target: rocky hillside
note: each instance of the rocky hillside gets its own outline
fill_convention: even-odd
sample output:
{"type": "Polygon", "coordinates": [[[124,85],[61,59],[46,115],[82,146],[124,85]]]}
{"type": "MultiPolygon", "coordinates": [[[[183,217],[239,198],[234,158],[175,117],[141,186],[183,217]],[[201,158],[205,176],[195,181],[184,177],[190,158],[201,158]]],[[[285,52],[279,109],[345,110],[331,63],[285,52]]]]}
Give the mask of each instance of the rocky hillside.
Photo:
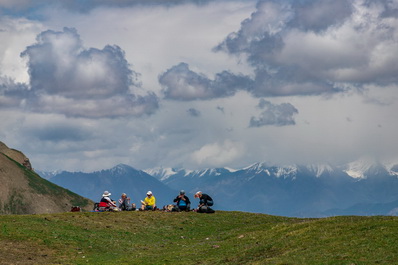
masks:
{"type": "Polygon", "coordinates": [[[0,187],[0,214],[28,214],[51,213],[70,211],[72,206],[79,206],[85,210],[92,210],[93,202],[74,193],[66,189],[60,187],[42,178],[34,172],[28,158],[20,151],[8,148],[4,143],[0,142],[0,180],[2,184],[0,187]]]}

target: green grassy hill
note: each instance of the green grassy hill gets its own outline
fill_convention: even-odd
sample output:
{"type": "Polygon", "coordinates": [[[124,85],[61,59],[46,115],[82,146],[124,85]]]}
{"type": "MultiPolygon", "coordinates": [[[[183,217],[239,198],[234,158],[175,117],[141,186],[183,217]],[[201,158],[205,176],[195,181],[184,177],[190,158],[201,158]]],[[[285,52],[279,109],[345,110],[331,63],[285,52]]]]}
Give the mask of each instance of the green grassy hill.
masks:
{"type": "Polygon", "coordinates": [[[315,219],[307,219],[289,218],[241,212],[223,212],[219,211],[214,214],[150,212],[82,213],[72,213],[33,215],[14,215],[0,216],[0,252],[8,255],[0,255],[0,264],[351,264],[398,264],[398,218],[381,216],[369,217],[355,217],[351,216],[315,219]]]}

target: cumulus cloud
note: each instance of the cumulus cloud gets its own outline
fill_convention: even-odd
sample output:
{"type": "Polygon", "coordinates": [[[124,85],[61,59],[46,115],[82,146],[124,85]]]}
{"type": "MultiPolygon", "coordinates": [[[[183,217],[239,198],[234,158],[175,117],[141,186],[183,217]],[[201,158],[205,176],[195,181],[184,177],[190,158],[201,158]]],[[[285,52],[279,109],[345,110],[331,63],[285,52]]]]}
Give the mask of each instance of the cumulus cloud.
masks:
{"type": "Polygon", "coordinates": [[[191,158],[196,164],[204,166],[211,166],[215,167],[224,166],[240,157],[244,152],[244,148],[242,144],[230,140],[226,140],[221,143],[214,143],[205,145],[191,155],[191,158]]]}
{"type": "Polygon", "coordinates": [[[289,103],[284,103],[277,105],[275,105],[268,101],[261,99],[257,107],[263,110],[259,117],[252,117],[250,121],[250,127],[259,127],[269,125],[278,126],[295,125],[295,121],[293,115],[298,113],[298,110],[294,106],[289,103]]]}
{"type": "Polygon", "coordinates": [[[27,47],[21,56],[27,59],[30,82],[28,89],[19,89],[21,85],[17,86],[11,82],[3,83],[3,92],[0,96],[3,100],[19,98],[20,104],[24,103],[26,108],[37,112],[52,113],[59,113],[71,116],[96,118],[103,117],[116,117],[121,116],[151,114],[158,108],[158,100],[155,94],[150,92],[145,95],[134,94],[134,88],[141,86],[138,80],[139,74],[131,70],[129,64],[125,58],[124,52],[120,47],[107,45],[102,50],[93,48],[85,49],[80,38],[75,29],[65,28],[60,33],[50,30],[43,32],[37,36],[37,43],[27,47]]]}
{"type": "Polygon", "coordinates": [[[342,0],[336,1],[322,0],[320,1],[260,1],[251,17],[243,21],[239,30],[230,34],[214,49],[238,56],[244,56],[254,69],[255,75],[253,95],[260,97],[268,96],[313,95],[345,91],[348,86],[362,88],[367,84],[374,84],[385,85],[398,83],[398,43],[396,38],[398,30],[397,4],[393,5],[391,1],[370,1],[358,0],[354,1],[342,0]]]}
{"type": "Polygon", "coordinates": [[[215,78],[212,80],[203,74],[192,71],[187,63],[181,63],[174,66],[159,76],[159,82],[161,85],[166,99],[185,100],[195,100],[199,99],[202,100],[216,98],[226,97],[234,95],[239,90],[250,90],[253,81],[247,76],[241,75],[237,75],[227,71],[225,71],[216,74],[215,78]]]}

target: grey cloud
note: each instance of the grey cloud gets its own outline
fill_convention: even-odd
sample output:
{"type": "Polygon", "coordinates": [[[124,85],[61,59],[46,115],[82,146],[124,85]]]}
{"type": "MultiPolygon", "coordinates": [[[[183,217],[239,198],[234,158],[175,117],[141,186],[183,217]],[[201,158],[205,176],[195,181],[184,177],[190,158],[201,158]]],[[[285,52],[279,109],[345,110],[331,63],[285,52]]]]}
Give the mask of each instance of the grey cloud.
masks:
{"type": "Polygon", "coordinates": [[[275,72],[270,72],[264,69],[256,71],[255,82],[254,88],[252,94],[257,97],[276,96],[306,95],[316,95],[326,93],[330,93],[343,91],[343,89],[326,80],[322,80],[316,77],[311,80],[305,77],[308,73],[304,73],[298,69],[293,69],[290,66],[275,72]],[[295,82],[291,81],[295,79],[295,82]]]}
{"type": "Polygon", "coordinates": [[[161,84],[165,98],[179,100],[195,100],[200,99],[200,100],[232,96],[239,90],[250,90],[253,85],[253,81],[249,77],[242,75],[236,75],[227,71],[225,71],[216,74],[216,75],[213,81],[204,75],[193,71],[189,69],[189,65],[185,63],[181,63],[175,66],[174,66],[159,76],[159,83],[161,84]]]}
{"type": "Polygon", "coordinates": [[[159,108],[158,99],[154,93],[149,93],[145,96],[133,95],[119,95],[108,98],[91,100],[89,99],[84,100],[63,98],[64,97],[48,96],[32,97],[28,106],[30,110],[40,113],[58,113],[63,114],[68,117],[81,117],[97,119],[100,118],[114,118],[130,116],[134,116],[151,115],[159,108]]]}
{"type": "Polygon", "coordinates": [[[268,101],[261,99],[259,103],[258,107],[263,110],[259,117],[252,117],[250,121],[250,127],[259,127],[269,125],[278,126],[295,125],[295,121],[293,115],[298,113],[298,110],[294,106],[289,103],[283,103],[279,105],[275,105],[268,101]]]}
{"type": "Polygon", "coordinates": [[[215,51],[219,51],[223,50],[233,54],[239,54],[244,53],[252,57],[250,61],[255,64],[265,59],[269,60],[272,59],[273,55],[281,50],[283,46],[283,39],[280,33],[292,19],[294,14],[290,6],[285,4],[281,5],[270,1],[260,1],[257,5],[257,10],[252,14],[250,18],[246,19],[241,23],[241,27],[238,32],[230,33],[227,37],[221,44],[214,48],[215,51]]]}
{"type": "Polygon", "coordinates": [[[307,1],[303,2],[299,1],[292,1],[292,7],[296,10],[295,15],[291,22],[288,23],[292,27],[296,27],[306,31],[308,30],[321,31],[326,29],[331,26],[335,26],[341,24],[352,14],[353,10],[352,5],[351,6],[352,1],[346,0],[319,0],[317,1],[307,1]]]}
{"type": "Polygon", "coordinates": [[[12,108],[16,106],[20,106],[24,99],[29,97],[30,93],[31,94],[26,84],[18,83],[8,77],[0,76],[0,108],[12,108]]]}
{"type": "Polygon", "coordinates": [[[333,1],[329,0],[319,1],[262,1],[258,2],[256,11],[247,19],[242,22],[239,30],[228,35],[224,41],[214,48],[215,51],[222,51],[238,56],[244,56],[254,69],[255,75],[253,88],[251,92],[258,97],[268,96],[313,95],[346,91],[348,87],[355,87],[360,89],[367,84],[389,85],[398,83],[398,64],[394,63],[398,60],[398,45],[393,36],[398,34],[396,12],[388,11],[397,7],[391,7],[392,3],[388,1],[363,1],[354,2],[346,0],[333,1]]]}
{"type": "Polygon", "coordinates": [[[117,46],[107,46],[101,50],[92,48],[87,50],[83,49],[80,38],[75,29],[64,28],[63,32],[56,32],[49,30],[41,33],[37,38],[37,44],[28,47],[20,56],[28,58],[28,64],[30,77],[31,89],[39,93],[63,96],[69,98],[106,98],[116,94],[120,94],[127,93],[131,85],[138,85],[133,81],[136,81],[138,74],[129,69],[129,65],[125,58],[124,52],[117,46]]]}
{"type": "Polygon", "coordinates": [[[201,113],[199,110],[192,108],[188,109],[187,112],[188,112],[190,116],[195,117],[199,117],[201,113]]]}
{"type": "Polygon", "coordinates": [[[11,14],[15,16],[31,16],[38,12],[38,9],[45,7],[60,8],[64,8],[72,11],[85,13],[95,8],[102,7],[126,7],[138,5],[157,5],[172,6],[185,3],[204,4],[215,0],[190,0],[186,1],[176,0],[88,0],[84,1],[76,0],[37,0],[33,1],[19,0],[6,0],[0,2],[0,14],[3,13],[11,14]]]}
{"type": "MultiPolygon", "coordinates": [[[[149,92],[144,95],[136,95],[132,91],[141,85],[138,80],[139,74],[131,70],[121,47],[108,45],[102,49],[85,49],[75,29],[64,28],[63,32],[57,32],[49,30],[38,35],[36,44],[30,46],[20,55],[27,59],[30,78],[30,87],[24,86],[16,86],[11,82],[3,83],[4,88],[0,90],[0,96],[5,102],[16,98],[26,109],[44,113],[59,113],[68,116],[96,118],[106,117],[111,118],[122,116],[152,114],[158,109],[158,99],[154,93],[149,92]]],[[[19,103],[15,100],[15,104],[19,103]]]]}
{"type": "Polygon", "coordinates": [[[90,131],[84,129],[80,126],[64,124],[51,123],[43,126],[34,126],[34,125],[29,128],[25,130],[25,133],[30,134],[29,135],[42,141],[56,142],[63,141],[83,141],[88,139],[92,136],[90,131]]]}

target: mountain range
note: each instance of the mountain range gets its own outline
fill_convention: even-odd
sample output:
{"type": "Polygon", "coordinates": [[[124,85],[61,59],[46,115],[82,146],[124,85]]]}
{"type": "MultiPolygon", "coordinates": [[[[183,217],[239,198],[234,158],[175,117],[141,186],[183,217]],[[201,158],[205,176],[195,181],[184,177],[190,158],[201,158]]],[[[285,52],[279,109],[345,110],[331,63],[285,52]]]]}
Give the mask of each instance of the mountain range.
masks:
{"type": "Polygon", "coordinates": [[[40,172],[41,175],[44,176],[52,182],[58,185],[66,188],[85,197],[98,202],[101,198],[104,191],[108,191],[111,192],[111,200],[118,200],[122,193],[126,193],[131,200],[138,205],[140,201],[145,198],[147,191],[152,191],[158,202],[163,202],[164,204],[172,203],[172,197],[175,196],[176,191],[175,191],[164,184],[154,177],[141,170],[133,169],[135,168],[123,164],[119,164],[113,168],[89,173],[79,172],[56,171],[54,172],[40,172]]]}
{"type": "Polygon", "coordinates": [[[43,173],[50,181],[93,200],[98,200],[104,190],[109,190],[118,197],[123,192],[128,193],[134,203],[145,197],[146,190],[152,190],[157,198],[158,206],[172,203],[172,199],[177,195],[179,190],[184,189],[195,206],[197,202],[193,197],[194,193],[199,190],[213,197],[216,209],[244,211],[263,213],[286,216],[309,217],[319,217],[337,215],[396,215],[398,211],[398,163],[383,164],[374,160],[362,159],[342,166],[332,166],[327,164],[317,165],[306,165],[272,166],[265,163],[257,163],[243,169],[217,168],[198,170],[192,170],[169,168],[156,168],[144,170],[138,170],[126,165],[118,165],[111,169],[90,173],[65,172],[43,173]]]}

